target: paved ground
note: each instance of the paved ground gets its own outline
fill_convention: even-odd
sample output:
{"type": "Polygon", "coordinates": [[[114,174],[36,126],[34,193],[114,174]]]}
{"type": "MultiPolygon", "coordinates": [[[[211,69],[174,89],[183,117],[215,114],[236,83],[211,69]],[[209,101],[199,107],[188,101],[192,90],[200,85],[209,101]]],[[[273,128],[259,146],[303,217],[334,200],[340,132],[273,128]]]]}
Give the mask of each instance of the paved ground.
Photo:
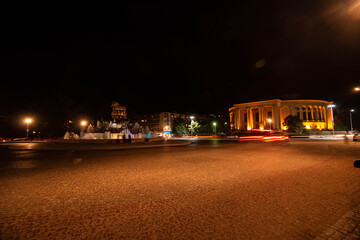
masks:
{"type": "Polygon", "coordinates": [[[353,168],[353,161],[360,158],[360,144],[352,142],[346,144],[342,141],[315,141],[293,140],[288,143],[238,143],[213,140],[187,146],[111,151],[30,151],[0,149],[0,219],[1,239],[315,239],[359,239],[360,233],[356,229],[359,217],[360,191],[360,169],[353,168]]]}

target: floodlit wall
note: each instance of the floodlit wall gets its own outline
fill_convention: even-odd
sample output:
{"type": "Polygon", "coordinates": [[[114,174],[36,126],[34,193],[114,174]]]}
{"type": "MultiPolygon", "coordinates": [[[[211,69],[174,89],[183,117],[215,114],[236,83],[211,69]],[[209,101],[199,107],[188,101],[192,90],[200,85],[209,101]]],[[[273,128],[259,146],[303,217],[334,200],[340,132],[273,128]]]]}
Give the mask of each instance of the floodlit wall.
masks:
{"type": "Polygon", "coordinates": [[[256,129],[263,130],[267,129],[278,130],[286,130],[286,127],[281,124],[288,115],[298,116],[303,123],[306,129],[316,129],[320,130],[333,128],[333,117],[331,108],[327,107],[333,103],[331,102],[320,100],[285,100],[276,99],[272,100],[236,104],[233,107],[229,109],[230,115],[230,123],[232,131],[242,131],[256,129]]]}

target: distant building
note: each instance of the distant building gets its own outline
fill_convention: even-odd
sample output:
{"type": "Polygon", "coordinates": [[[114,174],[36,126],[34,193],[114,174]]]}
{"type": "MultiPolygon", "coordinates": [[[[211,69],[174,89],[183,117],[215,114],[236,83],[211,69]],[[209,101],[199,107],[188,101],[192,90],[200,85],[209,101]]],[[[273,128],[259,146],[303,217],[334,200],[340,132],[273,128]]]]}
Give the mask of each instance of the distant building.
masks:
{"type": "Polygon", "coordinates": [[[152,131],[162,134],[171,134],[173,126],[174,120],[175,119],[180,118],[184,120],[185,122],[186,118],[186,115],[172,112],[160,112],[162,113],[148,114],[144,115],[140,117],[140,123],[142,126],[146,126],[152,131]]]}
{"type": "Polygon", "coordinates": [[[148,126],[149,130],[165,136],[173,132],[174,122],[177,119],[182,119],[186,124],[187,127],[192,121],[191,117],[195,117],[192,119],[200,123],[213,120],[216,118],[223,118],[223,115],[206,114],[184,113],[186,114],[181,113],[171,112],[161,112],[159,113],[151,114],[147,114],[140,117],[139,123],[143,126],[148,126]]]}
{"type": "Polygon", "coordinates": [[[319,100],[285,100],[275,99],[273,100],[261,101],[235,104],[229,109],[230,115],[230,125],[232,131],[243,131],[255,129],[263,130],[263,129],[286,130],[286,129],[282,124],[285,118],[289,115],[298,116],[303,123],[304,126],[308,129],[333,129],[333,117],[332,109],[328,107],[334,102],[319,100]]]}
{"type": "Polygon", "coordinates": [[[112,118],[114,122],[117,122],[127,120],[126,106],[120,106],[118,102],[114,101],[111,105],[112,110],[111,115],[112,118]]]}

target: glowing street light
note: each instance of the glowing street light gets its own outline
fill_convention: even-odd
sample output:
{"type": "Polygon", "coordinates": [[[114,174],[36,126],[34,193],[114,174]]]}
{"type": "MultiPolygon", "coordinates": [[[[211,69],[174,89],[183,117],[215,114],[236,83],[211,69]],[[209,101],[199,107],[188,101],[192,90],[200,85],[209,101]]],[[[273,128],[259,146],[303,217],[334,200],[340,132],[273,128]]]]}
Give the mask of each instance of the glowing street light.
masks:
{"type": "Polygon", "coordinates": [[[213,125],[215,130],[214,131],[216,136],[216,124],[217,126],[216,122],[213,122],[213,125]]]}
{"type": "Polygon", "coordinates": [[[32,121],[32,119],[28,118],[27,119],[26,117],[25,122],[27,126],[26,131],[26,139],[28,139],[29,133],[29,125],[32,121]]]}
{"type": "Polygon", "coordinates": [[[333,104],[331,104],[326,107],[331,108],[331,112],[332,122],[332,129],[333,139],[334,137],[334,119],[333,112],[333,108],[337,106],[333,104]]]}
{"type": "Polygon", "coordinates": [[[191,137],[193,134],[193,127],[192,123],[193,125],[194,116],[190,116],[191,122],[190,124],[191,128],[190,126],[191,133],[191,137]]]}
{"type": "Polygon", "coordinates": [[[354,109],[350,109],[350,119],[351,131],[353,131],[353,127],[352,118],[352,112],[356,112],[355,111],[354,109]]]}
{"type": "Polygon", "coordinates": [[[360,92],[360,87],[356,87],[355,86],[354,91],[359,92],[360,92]]]}
{"type": "Polygon", "coordinates": [[[270,130],[272,130],[272,119],[267,119],[267,120],[270,124],[270,130]]]}
{"type": "Polygon", "coordinates": [[[87,121],[83,120],[82,120],[80,124],[81,124],[80,137],[81,139],[83,137],[85,129],[86,124],[87,126],[87,121]]]}

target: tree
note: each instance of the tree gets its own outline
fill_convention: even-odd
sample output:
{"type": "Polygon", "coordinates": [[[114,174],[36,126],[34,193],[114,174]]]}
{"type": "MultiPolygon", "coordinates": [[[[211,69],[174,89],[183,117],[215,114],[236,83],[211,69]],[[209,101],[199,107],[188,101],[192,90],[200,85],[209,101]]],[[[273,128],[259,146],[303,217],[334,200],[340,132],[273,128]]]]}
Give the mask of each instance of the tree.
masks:
{"type": "Polygon", "coordinates": [[[283,126],[287,127],[288,131],[293,132],[300,133],[304,131],[304,126],[302,122],[297,116],[289,115],[284,119],[283,126]]]}
{"type": "Polygon", "coordinates": [[[349,126],[348,125],[349,121],[348,114],[349,114],[347,110],[343,108],[341,108],[337,110],[335,115],[334,116],[334,130],[337,131],[345,131],[349,130],[349,126]]]}
{"type": "Polygon", "coordinates": [[[180,118],[176,118],[178,119],[174,119],[172,130],[173,134],[176,135],[182,135],[187,134],[187,129],[185,123],[185,121],[180,118]]]}
{"type": "Polygon", "coordinates": [[[173,132],[175,135],[184,135],[188,132],[187,131],[185,124],[179,124],[175,126],[173,132]]]}
{"type": "Polygon", "coordinates": [[[198,132],[201,125],[196,121],[191,121],[191,123],[189,127],[189,131],[193,134],[198,132]]]}

